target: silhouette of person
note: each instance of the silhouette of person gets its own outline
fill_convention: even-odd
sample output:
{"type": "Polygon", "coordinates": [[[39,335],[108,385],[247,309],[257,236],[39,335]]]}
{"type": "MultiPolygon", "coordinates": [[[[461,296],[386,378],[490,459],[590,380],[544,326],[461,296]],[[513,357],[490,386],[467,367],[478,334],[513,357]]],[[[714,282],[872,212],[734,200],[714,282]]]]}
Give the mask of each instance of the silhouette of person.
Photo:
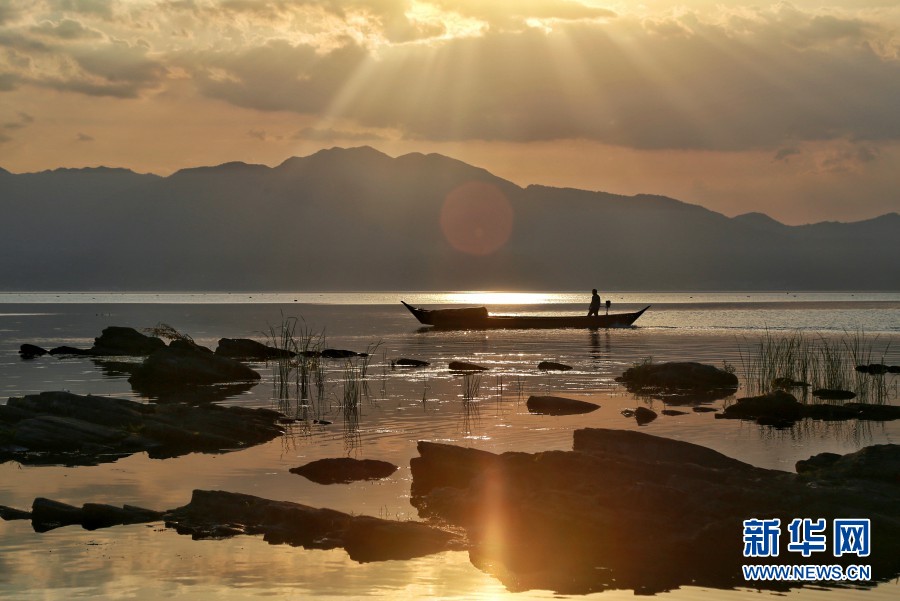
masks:
{"type": "Polygon", "coordinates": [[[592,289],[592,295],[587,316],[598,316],[601,305],[601,299],[598,293],[597,289],[592,289]]]}

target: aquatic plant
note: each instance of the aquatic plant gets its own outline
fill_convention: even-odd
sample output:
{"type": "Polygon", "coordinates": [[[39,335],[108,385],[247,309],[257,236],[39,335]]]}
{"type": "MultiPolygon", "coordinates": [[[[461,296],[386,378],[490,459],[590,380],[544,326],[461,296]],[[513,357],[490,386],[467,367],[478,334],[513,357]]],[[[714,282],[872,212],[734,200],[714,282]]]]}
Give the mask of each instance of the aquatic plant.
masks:
{"type": "MultiPolygon", "coordinates": [[[[739,343],[738,348],[741,364],[741,376],[749,395],[763,394],[779,388],[792,390],[805,402],[809,401],[809,391],[817,389],[846,390],[855,393],[857,401],[884,404],[891,398],[891,391],[898,387],[882,374],[871,375],[857,371],[855,366],[871,364],[878,337],[869,337],[863,331],[845,332],[839,337],[827,337],[823,333],[814,338],[800,331],[784,334],[777,334],[767,330],[753,342],[744,338],[744,344],[739,343]]],[[[885,348],[882,361],[887,352],[885,348]]]]}

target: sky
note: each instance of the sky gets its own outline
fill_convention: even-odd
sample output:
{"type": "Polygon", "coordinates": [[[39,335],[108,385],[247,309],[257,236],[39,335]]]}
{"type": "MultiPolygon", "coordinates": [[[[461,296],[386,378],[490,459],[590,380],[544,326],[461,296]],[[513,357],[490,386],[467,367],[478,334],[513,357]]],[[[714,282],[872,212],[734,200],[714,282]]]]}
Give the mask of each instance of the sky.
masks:
{"type": "Polygon", "coordinates": [[[411,152],[440,153],[477,165],[520,185],[541,184],[627,194],[663,194],[732,216],[760,211],[788,224],[869,219],[900,208],[900,2],[893,0],[796,0],[792,2],[519,0],[0,0],[0,167],[16,173],[64,167],[112,166],[165,175],[185,167],[240,161],[272,165],[328,147],[368,145],[394,156],[411,152]]]}

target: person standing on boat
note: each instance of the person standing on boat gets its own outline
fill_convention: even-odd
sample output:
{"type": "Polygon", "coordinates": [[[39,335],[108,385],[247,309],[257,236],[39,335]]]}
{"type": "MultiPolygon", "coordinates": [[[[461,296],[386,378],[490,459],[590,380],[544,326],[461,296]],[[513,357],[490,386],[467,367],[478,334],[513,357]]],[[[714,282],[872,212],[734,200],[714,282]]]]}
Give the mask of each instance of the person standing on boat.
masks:
{"type": "Polygon", "coordinates": [[[587,316],[598,316],[599,312],[602,302],[597,290],[598,289],[592,289],[592,295],[587,316]]]}

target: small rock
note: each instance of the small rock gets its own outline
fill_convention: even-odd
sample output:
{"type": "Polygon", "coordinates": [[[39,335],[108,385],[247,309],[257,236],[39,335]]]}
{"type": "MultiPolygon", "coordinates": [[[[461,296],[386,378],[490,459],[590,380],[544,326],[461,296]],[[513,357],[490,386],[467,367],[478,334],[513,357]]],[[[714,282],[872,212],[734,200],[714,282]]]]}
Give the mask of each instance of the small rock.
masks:
{"type": "Polygon", "coordinates": [[[63,346],[55,347],[49,351],[50,356],[63,355],[68,355],[89,356],[93,354],[92,351],[85,349],[81,349],[69,346],[63,346]]]}
{"type": "Polygon", "coordinates": [[[634,416],[639,426],[647,424],[651,422],[657,418],[657,413],[650,409],[645,407],[637,407],[634,412],[634,416]]]}
{"type": "Polygon", "coordinates": [[[405,358],[399,358],[399,359],[392,361],[392,366],[403,367],[426,367],[430,365],[430,362],[415,359],[405,358]]]}
{"type": "Polygon", "coordinates": [[[485,371],[489,368],[475,364],[461,361],[452,361],[449,364],[449,368],[451,371],[466,372],[485,371]]]}
{"type": "Polygon", "coordinates": [[[388,477],[397,470],[398,466],[384,461],[368,459],[361,460],[345,457],[343,458],[329,458],[317,460],[289,470],[292,473],[301,475],[314,482],[322,484],[348,483],[353,481],[382,479],[388,477]]]}
{"type": "Polygon", "coordinates": [[[541,361],[538,365],[538,369],[544,371],[568,371],[572,369],[572,366],[560,363],[549,361],[541,361]]]}
{"type": "Polygon", "coordinates": [[[589,402],[562,397],[552,396],[530,396],[527,401],[526,405],[530,413],[548,415],[567,415],[588,413],[597,410],[600,406],[589,402]]]}
{"type": "Polygon", "coordinates": [[[221,338],[215,351],[216,355],[233,358],[265,360],[269,359],[294,356],[295,353],[287,350],[275,348],[251,339],[241,338],[237,339],[221,338]]]}

